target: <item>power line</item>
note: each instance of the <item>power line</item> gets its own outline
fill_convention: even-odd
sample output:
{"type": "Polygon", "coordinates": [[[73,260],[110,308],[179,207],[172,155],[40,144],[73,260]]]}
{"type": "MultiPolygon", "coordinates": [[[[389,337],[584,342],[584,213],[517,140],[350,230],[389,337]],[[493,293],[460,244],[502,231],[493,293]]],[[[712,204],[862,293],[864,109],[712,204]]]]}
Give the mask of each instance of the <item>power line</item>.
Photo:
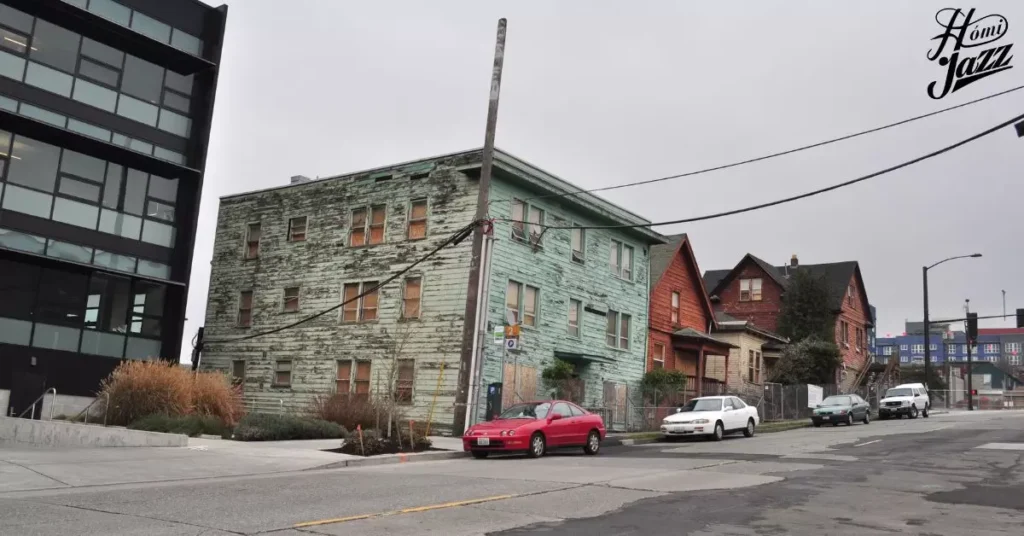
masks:
{"type": "Polygon", "coordinates": [[[942,154],[981,138],[1024,119],[1023,113],[992,128],[943,148],[891,167],[866,175],[840,183],[794,196],[743,208],[696,217],[654,223],[594,226],[558,225],[554,226],[527,222],[505,218],[494,218],[494,221],[501,221],[541,227],[546,230],[553,229],[610,229],[643,228],[695,222],[719,218],[754,211],[779,205],[829,192],[877,177],[909,166],[942,154]]]}
{"type": "Polygon", "coordinates": [[[237,338],[206,340],[203,344],[220,344],[244,341],[280,332],[298,326],[327,314],[378,290],[387,284],[408,272],[413,268],[436,254],[449,245],[456,245],[470,235],[475,227],[482,222],[475,221],[460,229],[435,248],[409,265],[373,287],[354,297],[322,311],[289,324],[271,330],[260,332],[237,338]]]}
{"type": "MultiPolygon", "coordinates": [[[[870,129],[783,151],[732,163],[663,177],[591,189],[577,190],[577,191],[522,198],[523,201],[561,197],[568,197],[586,193],[593,193],[649,184],[683,178],[731,168],[766,160],[851,139],[892,128],[961,108],[1023,89],[1024,85],[1013,88],[960,104],[870,129]]],[[[512,201],[512,198],[499,198],[491,200],[488,204],[500,201],[512,201]]]]}

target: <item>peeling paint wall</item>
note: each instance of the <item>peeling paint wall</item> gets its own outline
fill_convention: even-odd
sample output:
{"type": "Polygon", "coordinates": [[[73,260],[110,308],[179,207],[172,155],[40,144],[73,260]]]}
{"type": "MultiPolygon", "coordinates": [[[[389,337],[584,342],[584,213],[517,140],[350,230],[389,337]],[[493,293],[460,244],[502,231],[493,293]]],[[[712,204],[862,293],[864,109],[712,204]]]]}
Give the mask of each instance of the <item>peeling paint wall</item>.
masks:
{"type": "Polygon", "coordinates": [[[451,425],[456,387],[470,257],[471,239],[444,250],[407,274],[422,276],[422,315],[419,320],[401,321],[402,277],[380,290],[378,321],[343,325],[339,309],[294,328],[242,342],[224,343],[214,342],[278,328],[341,303],[342,286],[348,282],[381,281],[426,254],[460,228],[474,220],[478,183],[454,169],[465,162],[443,161],[425,178],[411,178],[410,173],[422,173],[424,167],[378,171],[359,176],[322,180],[222,199],[218,216],[205,327],[208,344],[203,356],[202,369],[231,372],[233,360],[245,360],[244,394],[247,406],[268,410],[303,411],[315,395],[335,392],[338,360],[371,359],[371,390],[381,393],[398,344],[402,346],[401,358],[415,359],[414,404],[408,408],[409,417],[423,421],[436,397],[433,421],[443,428],[451,425]],[[385,244],[361,247],[348,247],[352,209],[386,203],[385,244]],[[406,240],[407,218],[411,199],[429,198],[427,240],[406,240]],[[257,259],[244,259],[247,224],[261,222],[262,236],[257,259]],[[251,328],[237,327],[240,291],[254,291],[251,328]],[[301,243],[287,240],[289,218],[308,216],[307,239],[301,243]],[[277,360],[292,360],[291,387],[273,386],[274,367],[277,360]],[[300,286],[299,312],[283,311],[284,288],[300,286]],[[438,384],[441,363],[445,364],[445,373],[438,384]]]}

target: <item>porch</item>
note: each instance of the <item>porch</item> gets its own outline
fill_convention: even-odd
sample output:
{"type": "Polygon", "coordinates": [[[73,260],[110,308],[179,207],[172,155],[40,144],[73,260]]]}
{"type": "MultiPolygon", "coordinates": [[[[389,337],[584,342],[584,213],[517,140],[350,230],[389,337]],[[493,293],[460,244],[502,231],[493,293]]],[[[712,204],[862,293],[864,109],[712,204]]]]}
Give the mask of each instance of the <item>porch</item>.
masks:
{"type": "MultiPolygon", "coordinates": [[[[738,347],[732,344],[691,328],[684,328],[673,332],[672,337],[672,354],[671,369],[684,372],[687,378],[686,386],[683,393],[684,401],[697,397],[723,394],[727,388],[727,380],[720,380],[707,377],[707,356],[720,356],[724,358],[727,371],[730,349],[738,347]]],[[[665,368],[669,368],[668,362],[665,368]]]]}

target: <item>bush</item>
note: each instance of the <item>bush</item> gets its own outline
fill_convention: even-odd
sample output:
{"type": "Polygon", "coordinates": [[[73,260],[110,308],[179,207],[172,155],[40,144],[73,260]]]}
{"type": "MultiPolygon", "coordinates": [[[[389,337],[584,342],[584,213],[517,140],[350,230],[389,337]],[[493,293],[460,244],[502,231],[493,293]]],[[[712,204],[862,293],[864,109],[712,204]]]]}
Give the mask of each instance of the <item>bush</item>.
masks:
{"type": "Polygon", "coordinates": [[[346,438],[338,452],[360,456],[371,456],[404,452],[418,452],[430,449],[432,445],[432,441],[416,432],[411,450],[408,434],[402,436],[400,444],[397,435],[390,438],[381,438],[377,430],[363,430],[361,442],[357,431],[350,432],[346,438]]]}
{"type": "Polygon", "coordinates": [[[335,394],[317,396],[310,404],[309,413],[320,419],[338,424],[349,430],[355,430],[358,425],[367,430],[376,427],[378,416],[387,419],[386,412],[383,408],[379,408],[375,402],[367,398],[356,398],[345,395],[335,394]]]}
{"type": "Polygon", "coordinates": [[[241,419],[234,432],[234,438],[243,441],[268,441],[314,439],[329,439],[345,437],[347,431],[336,423],[314,418],[289,415],[250,414],[241,419]]]}
{"type": "MultiPolygon", "coordinates": [[[[227,376],[218,372],[194,373],[175,364],[162,361],[126,361],[117,367],[111,375],[103,381],[99,395],[100,404],[106,404],[109,395],[109,406],[106,410],[108,423],[114,425],[126,425],[151,415],[183,416],[187,415],[214,416],[229,425],[233,425],[242,414],[241,402],[237,392],[231,388],[227,376]]],[[[97,411],[102,414],[104,407],[97,411]]]]}
{"type": "Polygon", "coordinates": [[[217,435],[223,437],[230,436],[230,429],[219,418],[211,416],[200,416],[196,415],[184,416],[152,415],[141,418],[128,425],[129,429],[158,432],[182,434],[194,437],[201,435],[217,435]]]}

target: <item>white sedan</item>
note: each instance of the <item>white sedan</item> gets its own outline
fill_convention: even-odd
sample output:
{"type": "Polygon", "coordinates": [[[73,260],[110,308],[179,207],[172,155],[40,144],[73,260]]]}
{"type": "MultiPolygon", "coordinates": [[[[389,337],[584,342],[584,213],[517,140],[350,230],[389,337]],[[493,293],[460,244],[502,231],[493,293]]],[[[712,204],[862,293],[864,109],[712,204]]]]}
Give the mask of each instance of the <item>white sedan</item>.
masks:
{"type": "Polygon", "coordinates": [[[725,396],[708,396],[694,399],[676,409],[676,413],[670,415],[664,419],[660,428],[662,435],[666,438],[697,435],[704,435],[715,441],[720,441],[726,434],[742,431],[745,437],[752,437],[759,422],[759,417],[755,407],[749,406],[737,397],[725,396]]]}

